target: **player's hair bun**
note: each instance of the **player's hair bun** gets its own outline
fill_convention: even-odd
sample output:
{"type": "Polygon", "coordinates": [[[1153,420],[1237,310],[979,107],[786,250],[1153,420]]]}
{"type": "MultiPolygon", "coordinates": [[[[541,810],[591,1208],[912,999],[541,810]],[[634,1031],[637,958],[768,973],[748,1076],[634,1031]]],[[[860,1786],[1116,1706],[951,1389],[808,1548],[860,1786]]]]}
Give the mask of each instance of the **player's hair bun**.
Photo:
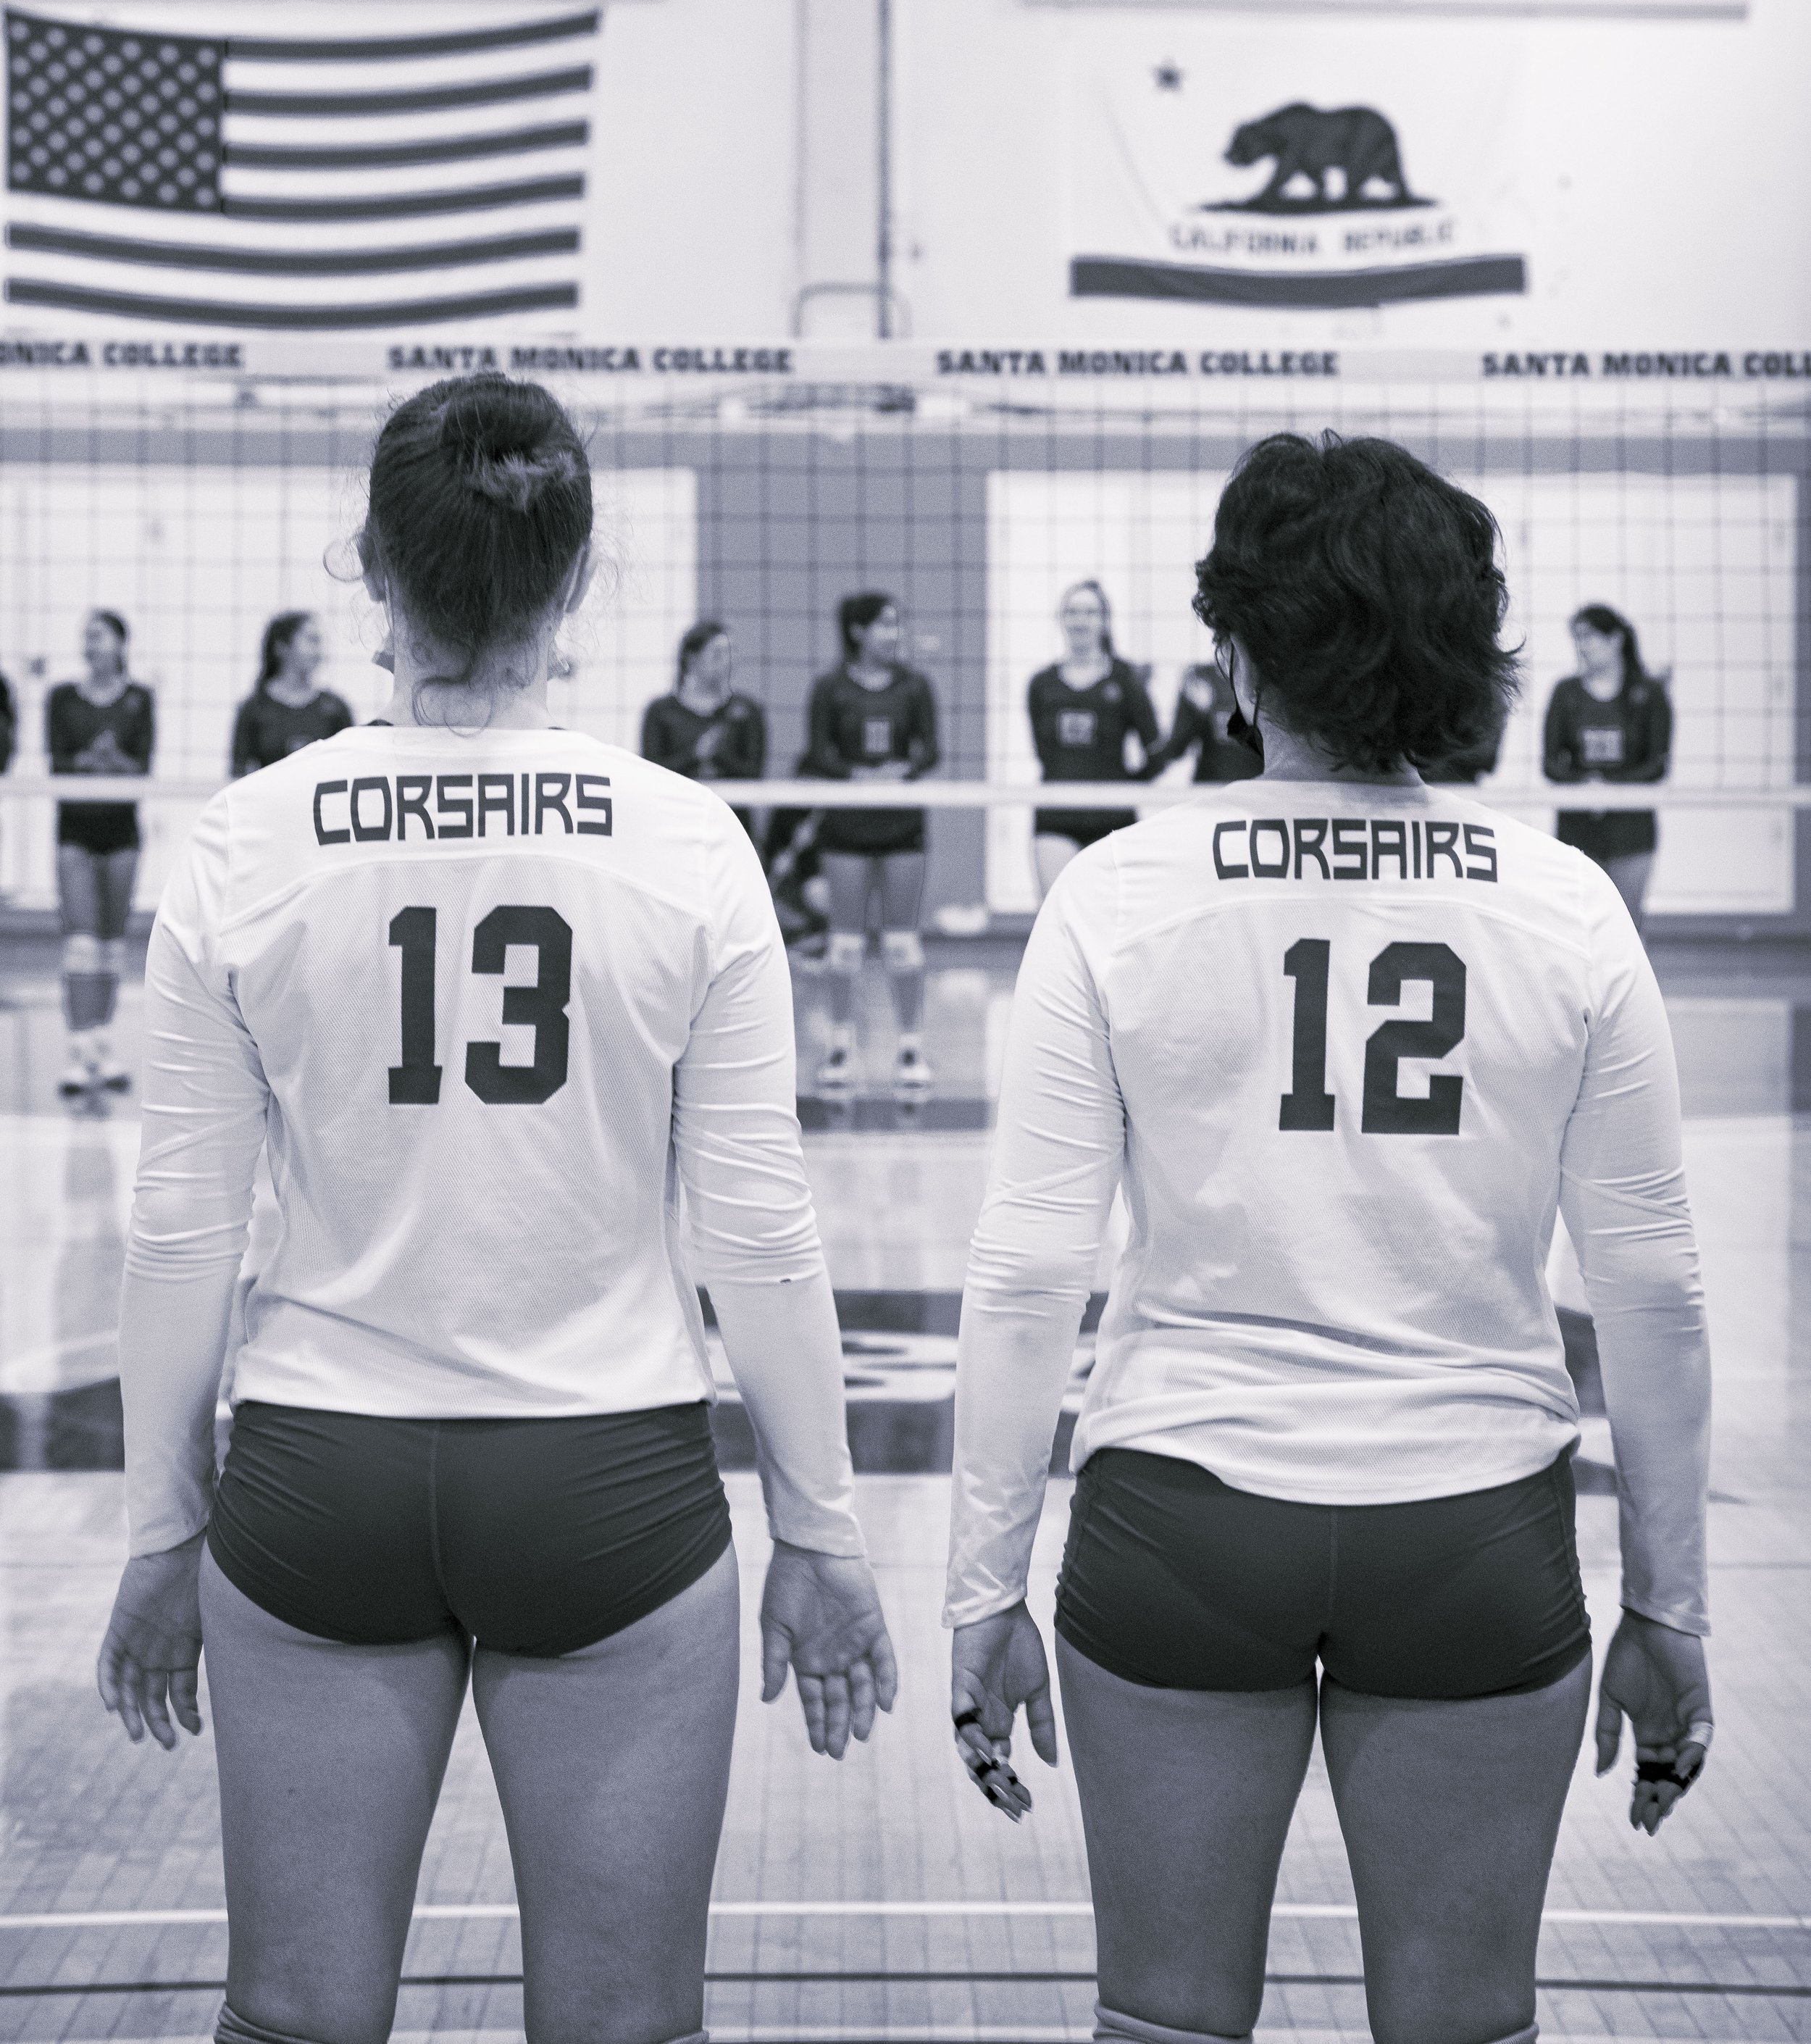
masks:
{"type": "Polygon", "coordinates": [[[440,425],[439,444],[470,489],[518,513],[528,510],[541,488],[572,478],[575,462],[569,421],[551,396],[538,385],[512,383],[499,375],[475,378],[448,402],[440,425]]]}
{"type": "Polygon", "coordinates": [[[571,418],[543,387],[492,372],[433,384],[400,405],[381,431],[371,467],[369,517],[359,542],[362,565],[380,571],[425,637],[463,661],[465,680],[488,649],[520,642],[545,617],[592,530],[593,513],[589,459],[571,418]]]}

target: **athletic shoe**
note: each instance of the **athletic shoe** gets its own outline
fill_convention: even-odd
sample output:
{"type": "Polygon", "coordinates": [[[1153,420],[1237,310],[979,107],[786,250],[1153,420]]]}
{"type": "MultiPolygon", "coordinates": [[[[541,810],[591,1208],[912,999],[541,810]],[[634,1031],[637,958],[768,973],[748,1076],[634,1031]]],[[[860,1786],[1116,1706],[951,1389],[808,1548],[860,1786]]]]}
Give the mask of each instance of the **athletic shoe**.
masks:
{"type": "Polygon", "coordinates": [[[131,1083],[131,1074],[113,1052],[109,1043],[104,1039],[97,1047],[95,1069],[98,1083],[107,1090],[122,1092],[129,1089],[131,1083]]]}
{"type": "Polygon", "coordinates": [[[896,1060],[893,1074],[893,1088],[896,1096],[903,1100],[922,1099],[930,1093],[935,1082],[934,1070],[921,1051],[913,1046],[900,1049],[896,1060]]]}
{"type": "Polygon", "coordinates": [[[58,1083],[59,1093],[67,1097],[87,1093],[102,1082],[99,1070],[84,1050],[72,1047],[69,1060],[58,1083]]]}
{"type": "Polygon", "coordinates": [[[815,1088],[819,1096],[846,1096],[854,1090],[858,1077],[854,1058],[848,1046],[835,1043],[817,1070],[815,1088]]]}

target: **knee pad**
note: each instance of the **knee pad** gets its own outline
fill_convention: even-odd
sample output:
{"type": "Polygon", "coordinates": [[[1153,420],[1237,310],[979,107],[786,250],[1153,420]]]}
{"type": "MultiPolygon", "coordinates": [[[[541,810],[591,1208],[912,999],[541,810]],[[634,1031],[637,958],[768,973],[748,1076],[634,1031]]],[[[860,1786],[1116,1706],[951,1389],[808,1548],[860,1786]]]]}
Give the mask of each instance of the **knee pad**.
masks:
{"type": "Polygon", "coordinates": [[[318,2044],[320,2041],[266,2027],[240,2016],[228,2004],[223,2004],[215,2031],[215,2044],[318,2044]]]}
{"type": "Polygon", "coordinates": [[[61,970],[66,976],[94,975],[104,970],[102,942],[93,935],[79,933],[66,936],[62,945],[61,970]]]}
{"type": "Polygon", "coordinates": [[[830,936],[827,955],[827,968],[833,973],[850,977],[858,976],[861,971],[865,952],[865,939],[860,932],[836,932],[830,936]]]}
{"type": "Polygon", "coordinates": [[[1095,2025],[1094,2037],[1096,2044],[1251,2044],[1252,2032],[1248,2032],[1236,2038],[1222,2034],[1185,2031],[1149,2023],[1114,2011],[1097,2002],[1095,2008],[1095,2025]]]}
{"type": "Polygon", "coordinates": [[[926,963],[923,946],[917,931],[887,930],[882,935],[882,954],[886,970],[892,974],[923,970],[926,963]]]}
{"type": "Polygon", "coordinates": [[[100,963],[97,970],[117,977],[121,975],[125,961],[125,947],[124,938],[109,938],[99,940],[100,963]]]}

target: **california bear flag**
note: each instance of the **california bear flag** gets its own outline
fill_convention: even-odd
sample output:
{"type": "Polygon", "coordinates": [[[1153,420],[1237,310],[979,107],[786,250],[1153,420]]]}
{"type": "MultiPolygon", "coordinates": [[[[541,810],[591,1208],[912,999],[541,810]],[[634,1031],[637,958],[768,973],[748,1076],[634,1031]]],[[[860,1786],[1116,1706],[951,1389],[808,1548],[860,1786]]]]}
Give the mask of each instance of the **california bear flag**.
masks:
{"type": "Polygon", "coordinates": [[[1518,221],[1520,32],[1510,26],[1382,17],[1365,23],[1306,19],[1181,22],[1172,16],[1080,25],[1073,31],[1071,83],[1071,296],[1178,300],[1283,308],[1365,307],[1408,300],[1524,293],[1529,279],[1518,221]]]}

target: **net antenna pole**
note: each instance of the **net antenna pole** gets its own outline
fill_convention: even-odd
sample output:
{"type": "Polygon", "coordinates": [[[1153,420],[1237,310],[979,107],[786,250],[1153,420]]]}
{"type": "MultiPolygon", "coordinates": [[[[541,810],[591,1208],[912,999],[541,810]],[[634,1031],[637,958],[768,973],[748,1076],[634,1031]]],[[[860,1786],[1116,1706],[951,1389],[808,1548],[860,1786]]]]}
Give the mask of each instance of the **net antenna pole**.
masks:
{"type": "Polygon", "coordinates": [[[892,0],[877,0],[877,337],[884,340],[892,338],[892,0]]]}

